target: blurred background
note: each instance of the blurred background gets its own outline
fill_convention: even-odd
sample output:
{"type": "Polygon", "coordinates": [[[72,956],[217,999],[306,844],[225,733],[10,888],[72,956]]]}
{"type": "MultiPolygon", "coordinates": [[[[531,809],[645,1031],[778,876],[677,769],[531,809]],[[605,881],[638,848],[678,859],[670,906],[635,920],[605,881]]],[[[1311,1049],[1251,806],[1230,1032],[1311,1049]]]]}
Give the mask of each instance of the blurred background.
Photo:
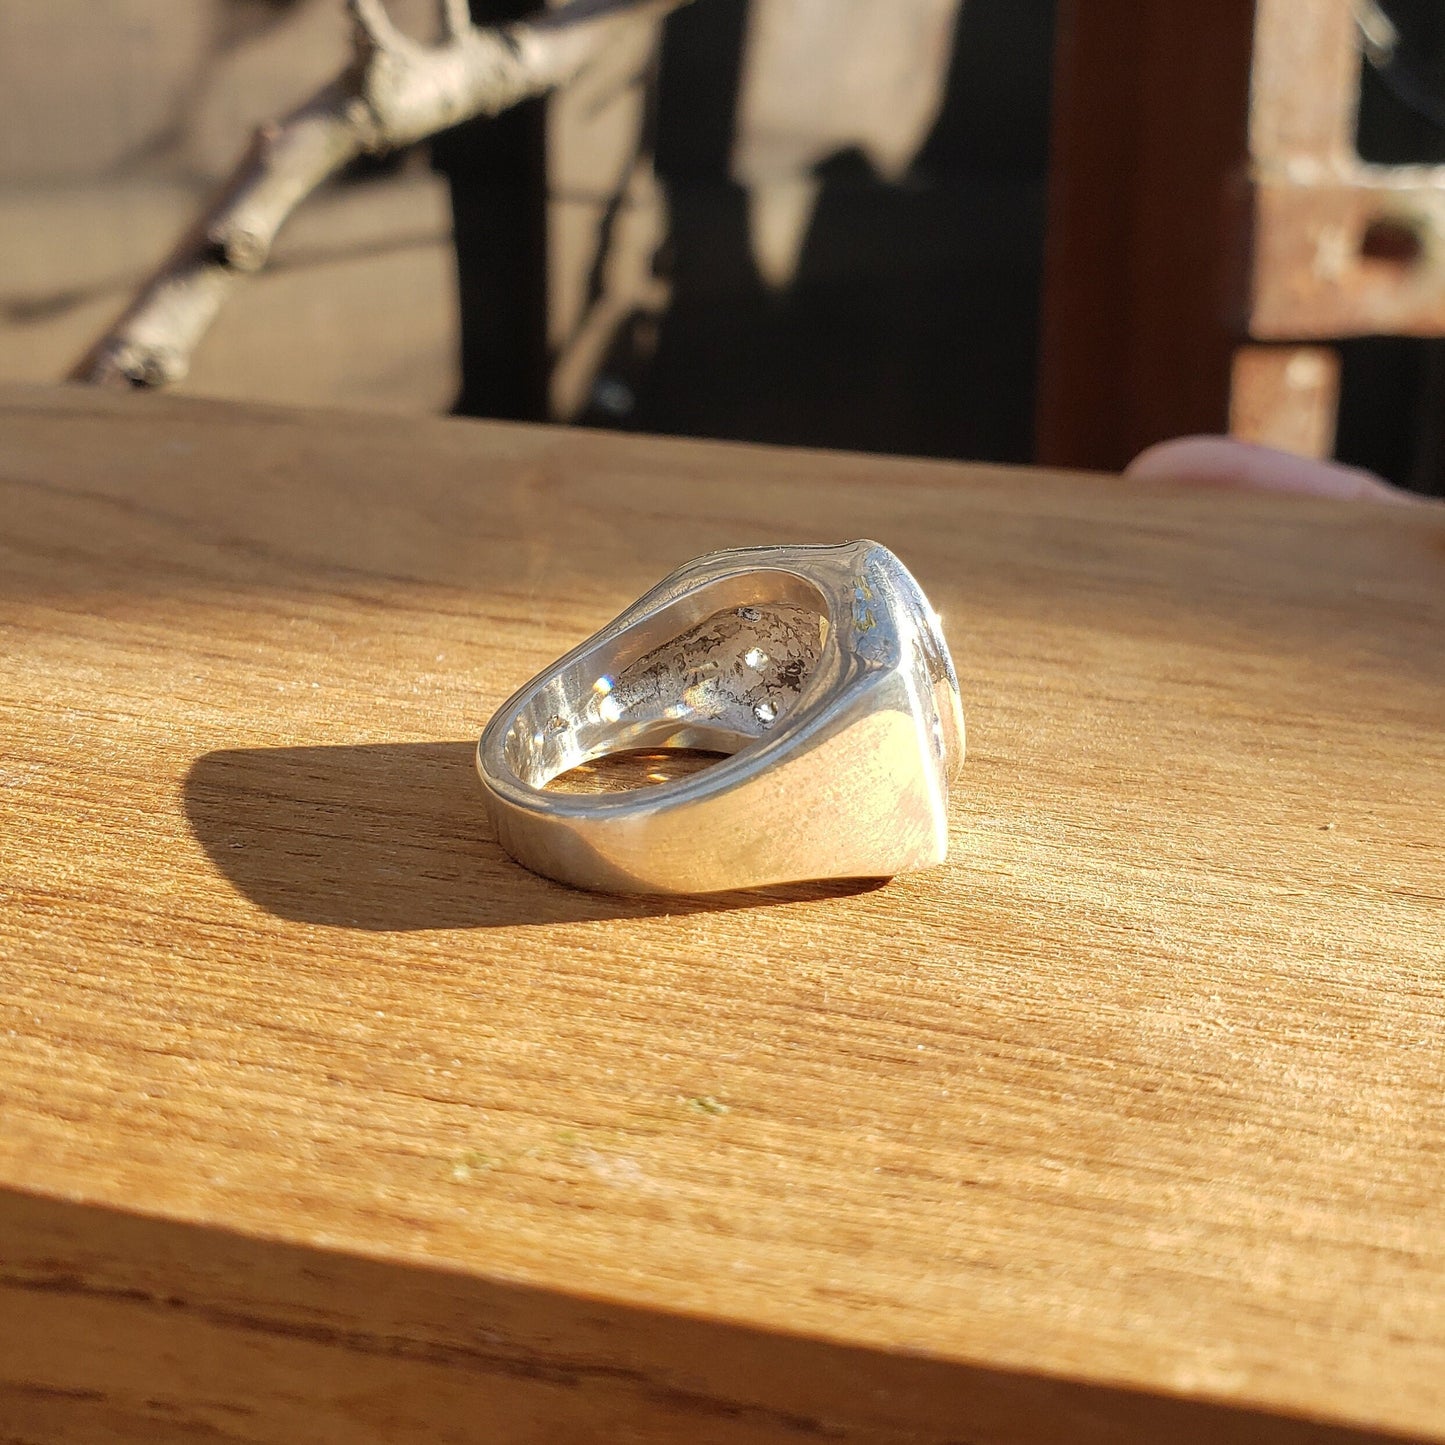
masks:
{"type": "MultiPolygon", "coordinates": [[[[592,426],[1003,461],[1118,467],[1147,442],[1193,430],[1225,430],[1364,465],[1416,490],[1445,493],[1445,4],[1419,0],[697,0],[659,28],[640,31],[565,92],[354,170],[296,213],[268,270],[225,307],[182,391],[241,399],[581,422],[592,426]]],[[[342,65],[350,50],[342,0],[0,0],[0,380],[55,381],[97,337],[229,170],[255,124],[284,113],[342,65]]],[[[433,0],[392,0],[392,14],[415,35],[432,33],[433,0]]],[[[471,0],[478,21],[518,18],[534,0],[471,0]]]]}

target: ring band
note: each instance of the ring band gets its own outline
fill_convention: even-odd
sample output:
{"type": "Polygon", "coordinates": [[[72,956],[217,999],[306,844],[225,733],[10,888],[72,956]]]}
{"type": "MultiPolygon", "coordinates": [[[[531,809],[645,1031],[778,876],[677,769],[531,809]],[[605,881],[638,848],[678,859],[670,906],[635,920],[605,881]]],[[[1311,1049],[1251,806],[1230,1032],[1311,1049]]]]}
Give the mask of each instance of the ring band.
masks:
{"type": "Polygon", "coordinates": [[[713,553],[685,565],[511,697],[488,723],[478,746],[477,767],[500,842],[514,859],[532,871],[581,888],[620,893],[703,894],[807,880],[890,876],[945,861],[949,789],[964,756],[964,721],[956,677],[937,616],[908,570],[885,546],[861,541],[831,546],[770,546],[713,553]],[[667,747],[712,749],[729,755],[700,773],[623,792],[587,796],[546,790],[549,782],[581,764],[624,750],[667,747]]]}

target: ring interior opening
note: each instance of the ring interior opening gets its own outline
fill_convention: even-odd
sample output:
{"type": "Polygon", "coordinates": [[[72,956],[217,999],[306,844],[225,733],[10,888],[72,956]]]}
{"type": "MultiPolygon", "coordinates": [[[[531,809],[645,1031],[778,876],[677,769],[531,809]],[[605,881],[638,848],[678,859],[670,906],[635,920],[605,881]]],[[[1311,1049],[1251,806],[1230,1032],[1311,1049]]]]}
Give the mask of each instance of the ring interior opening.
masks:
{"type": "MultiPolygon", "coordinates": [[[[728,756],[767,735],[796,703],[820,657],[828,626],[821,599],[810,585],[778,573],[780,584],[768,590],[782,600],[730,602],[725,584],[670,607],[626,638],[635,649],[604,670],[601,659],[589,656],[570,665],[535,693],[514,723],[506,739],[507,762],[517,776],[536,788],[579,766],[616,753],[673,748],[728,756]]],[[[750,584],[743,596],[757,596],[759,575],[731,580],[750,584]]]]}
{"type": "Polygon", "coordinates": [[[709,768],[726,756],[720,753],[680,748],[665,748],[621,751],[605,754],[558,775],[547,784],[548,791],[579,795],[592,795],[635,791],[659,784],[679,781],[709,768]]]}

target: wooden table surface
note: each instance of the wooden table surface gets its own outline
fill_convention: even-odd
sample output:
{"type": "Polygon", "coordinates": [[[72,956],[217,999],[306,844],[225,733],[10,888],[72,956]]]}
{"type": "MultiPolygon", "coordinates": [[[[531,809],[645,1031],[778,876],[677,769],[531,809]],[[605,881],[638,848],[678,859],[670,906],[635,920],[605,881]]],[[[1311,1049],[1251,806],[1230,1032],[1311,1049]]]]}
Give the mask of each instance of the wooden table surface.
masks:
{"type": "Polygon", "coordinates": [[[260,1441],[1286,1441],[1445,1437],[1445,510],[1139,488],[1109,479],[432,420],[313,414],[63,390],[0,393],[0,1439],[260,1441]],[[894,547],[943,613],[968,711],[970,746],[945,868],[889,883],[662,902],[583,895],[523,873],[496,846],[470,765],[474,736],[506,694],[679,562],[719,546],[864,536],[894,547]]]}

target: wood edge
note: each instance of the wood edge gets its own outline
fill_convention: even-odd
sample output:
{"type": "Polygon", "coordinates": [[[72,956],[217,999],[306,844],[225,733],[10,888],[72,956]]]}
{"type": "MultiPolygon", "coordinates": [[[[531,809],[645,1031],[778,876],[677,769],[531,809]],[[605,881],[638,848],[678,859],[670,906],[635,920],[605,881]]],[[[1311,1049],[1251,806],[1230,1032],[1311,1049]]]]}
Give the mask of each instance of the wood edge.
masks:
{"type": "Polygon", "coordinates": [[[0,1300],[0,1416],[0,1428],[67,1438],[166,1439],[181,1411],[190,1410],[189,1428],[242,1419],[247,1441],[345,1438],[431,1441],[490,1419],[493,1439],[526,1422],[527,1438],[579,1438],[607,1418],[639,1440],[770,1441],[812,1434],[834,1439],[999,1442],[1078,1442],[1204,1438],[1274,1445],[1390,1445],[1410,1437],[1212,1400],[1154,1394],[1114,1384],[1036,1375],[819,1339],[773,1334],[728,1322],[666,1313],[398,1260],[383,1260],[0,1188],[0,1300]],[[358,1418],[357,1386],[366,1383],[377,1419],[358,1418]]]}

